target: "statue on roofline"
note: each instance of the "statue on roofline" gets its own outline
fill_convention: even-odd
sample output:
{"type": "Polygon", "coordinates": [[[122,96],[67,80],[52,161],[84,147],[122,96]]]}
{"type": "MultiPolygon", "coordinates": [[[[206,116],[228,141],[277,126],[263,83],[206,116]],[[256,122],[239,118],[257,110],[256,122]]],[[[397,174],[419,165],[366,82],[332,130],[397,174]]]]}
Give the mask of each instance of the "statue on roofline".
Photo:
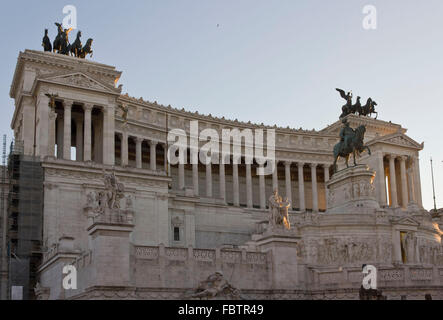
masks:
{"type": "Polygon", "coordinates": [[[346,93],[343,89],[336,88],[342,98],[346,100],[346,104],[342,106],[342,113],[340,116],[340,120],[350,114],[357,114],[360,116],[371,116],[374,112],[376,115],[375,119],[377,119],[378,114],[375,110],[375,106],[378,104],[371,98],[368,98],[366,104],[362,107],[360,100],[360,96],[357,96],[357,100],[355,104],[352,104],[352,100],[353,96],[352,91],[346,93]]]}
{"type": "Polygon", "coordinates": [[[60,54],[73,56],[78,58],[85,59],[88,54],[93,55],[92,45],[93,39],[89,38],[83,47],[81,41],[82,32],[78,31],[75,41],[71,45],[69,42],[69,34],[72,30],[72,28],[64,29],[61,23],[56,22],[55,24],[57,27],[57,35],[53,42],[52,47],[48,34],[48,29],[45,29],[45,34],[42,43],[45,52],[52,52],[60,54]]]}

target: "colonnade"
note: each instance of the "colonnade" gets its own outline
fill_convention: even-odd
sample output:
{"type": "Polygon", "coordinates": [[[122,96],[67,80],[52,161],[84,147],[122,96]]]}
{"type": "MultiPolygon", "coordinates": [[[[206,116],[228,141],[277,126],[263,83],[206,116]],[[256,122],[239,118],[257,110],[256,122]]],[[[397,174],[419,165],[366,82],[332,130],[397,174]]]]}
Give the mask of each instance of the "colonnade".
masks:
{"type": "Polygon", "coordinates": [[[48,154],[56,157],[60,159],[83,161],[92,161],[107,164],[114,164],[114,158],[109,151],[114,149],[114,144],[113,140],[109,139],[109,131],[113,131],[114,125],[114,120],[109,109],[103,106],[96,106],[90,103],[77,103],[72,100],[66,99],[57,102],[56,107],[50,110],[49,117],[49,123],[48,154]],[[75,160],[71,154],[71,149],[74,145],[76,149],[75,160]]]}
{"type": "Polygon", "coordinates": [[[386,163],[384,167],[385,175],[385,182],[387,179],[387,185],[384,186],[387,190],[387,197],[389,201],[389,206],[394,207],[401,207],[406,208],[409,202],[416,202],[420,201],[421,196],[416,194],[419,188],[418,161],[415,157],[410,157],[403,155],[389,154],[385,154],[386,163]]]}
{"type": "MultiPolygon", "coordinates": [[[[214,178],[214,164],[205,164],[205,170],[199,170],[199,165],[195,164],[191,165],[192,175],[191,184],[195,196],[210,198],[216,197],[222,199],[225,203],[227,200],[227,191],[231,193],[232,205],[236,206],[240,206],[240,190],[239,167],[243,166],[245,174],[245,184],[242,186],[247,189],[242,191],[245,195],[247,208],[254,208],[254,200],[258,200],[260,209],[266,209],[267,204],[270,194],[266,194],[266,188],[265,181],[268,176],[258,175],[258,199],[253,199],[253,171],[258,165],[229,163],[225,164],[220,163],[216,165],[218,168],[218,182],[214,178]],[[233,183],[227,188],[227,180],[226,171],[228,165],[231,173],[230,181],[233,183]],[[199,184],[201,182],[200,175],[204,175],[205,188],[202,195],[199,184]],[[218,188],[218,194],[215,194],[213,189],[215,183],[219,183],[218,188]]],[[[272,190],[278,190],[280,195],[289,200],[293,207],[301,211],[306,211],[305,192],[309,190],[305,187],[305,176],[304,171],[307,166],[310,170],[312,203],[312,211],[319,211],[319,192],[317,167],[323,167],[323,182],[326,184],[330,176],[330,165],[326,164],[283,161],[279,161],[275,163],[275,169],[272,174],[272,190]],[[298,203],[294,204],[295,197],[292,194],[293,188],[292,169],[297,168],[298,174],[298,203]],[[279,190],[280,181],[277,172],[277,166],[279,163],[284,164],[285,175],[284,178],[284,188],[279,190]]],[[[178,190],[186,188],[185,164],[178,164],[177,167],[178,190]]],[[[327,203],[327,193],[325,187],[321,192],[325,193],[324,197],[327,203]]]]}

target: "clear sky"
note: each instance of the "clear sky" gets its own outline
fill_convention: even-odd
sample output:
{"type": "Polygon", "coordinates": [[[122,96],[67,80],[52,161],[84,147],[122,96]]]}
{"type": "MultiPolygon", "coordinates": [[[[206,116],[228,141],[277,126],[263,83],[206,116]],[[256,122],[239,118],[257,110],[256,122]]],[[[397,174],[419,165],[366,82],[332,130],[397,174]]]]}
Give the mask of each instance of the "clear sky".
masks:
{"type": "MultiPolygon", "coordinates": [[[[74,1],[2,1],[0,10],[1,54],[0,100],[3,110],[0,120],[1,132],[12,136],[10,126],[13,110],[13,102],[9,97],[9,90],[18,54],[25,49],[40,49],[44,29],[48,28],[51,41],[56,34],[55,20],[61,22],[64,16],[62,10],[65,5],[71,4],[77,7],[78,23],[84,43],[88,37],[94,38],[94,55],[92,60],[113,65],[124,72],[120,82],[131,96],[217,116],[273,125],[320,129],[337,120],[343,103],[334,87],[351,90],[365,102],[369,96],[377,101],[380,119],[401,124],[408,129],[407,134],[418,142],[426,142],[420,158],[424,207],[433,208],[431,177],[429,159],[433,156],[438,207],[443,207],[443,110],[443,38],[443,0],[414,1],[404,0],[339,0],[335,1],[313,0],[277,0],[273,1],[249,0],[74,1]],[[374,5],[377,10],[377,30],[366,30],[361,26],[364,16],[362,12],[364,5],[374,5]]],[[[71,42],[75,39],[76,30],[71,33],[71,42]]]]}

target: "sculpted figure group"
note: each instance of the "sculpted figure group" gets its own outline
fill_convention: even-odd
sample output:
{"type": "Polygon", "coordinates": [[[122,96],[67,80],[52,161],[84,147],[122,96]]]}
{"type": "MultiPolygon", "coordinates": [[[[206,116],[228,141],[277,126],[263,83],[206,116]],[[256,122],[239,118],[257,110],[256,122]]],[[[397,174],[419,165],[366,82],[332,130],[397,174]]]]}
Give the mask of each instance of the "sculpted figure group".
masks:
{"type": "Polygon", "coordinates": [[[75,56],[75,57],[84,59],[89,53],[92,57],[93,52],[92,47],[93,38],[89,38],[84,47],[82,44],[81,39],[80,39],[82,35],[81,31],[78,31],[75,41],[71,44],[69,42],[69,34],[72,30],[72,28],[68,29],[63,29],[62,24],[56,22],[55,24],[57,27],[58,33],[52,45],[48,35],[48,29],[45,29],[45,33],[42,41],[42,45],[45,52],[52,52],[67,55],[75,56]]]}
{"type": "Polygon", "coordinates": [[[200,282],[199,286],[196,288],[195,293],[191,294],[190,298],[207,299],[213,299],[219,296],[225,298],[237,299],[241,299],[239,291],[235,288],[226,280],[221,271],[218,271],[213,274],[209,275],[207,279],[200,282]]]}
{"type": "Polygon", "coordinates": [[[274,190],[273,195],[269,199],[269,218],[271,226],[276,227],[281,227],[285,228],[289,230],[290,228],[290,223],[288,213],[290,207],[290,203],[287,197],[283,202],[282,197],[278,195],[278,190],[274,190]]]}
{"type": "Polygon", "coordinates": [[[368,98],[366,104],[362,107],[360,100],[360,96],[358,96],[355,104],[352,103],[352,91],[347,93],[343,89],[335,89],[339,92],[341,97],[346,100],[346,104],[342,106],[342,113],[339,118],[342,118],[350,114],[357,114],[360,116],[371,116],[374,112],[376,115],[375,120],[379,114],[375,110],[376,102],[371,99],[373,98],[368,98]]]}
{"type": "Polygon", "coordinates": [[[125,195],[125,189],[123,184],[118,181],[114,173],[104,173],[104,190],[98,190],[94,192],[89,192],[86,196],[86,203],[84,210],[87,215],[91,217],[105,217],[109,215],[113,215],[120,219],[131,219],[131,215],[133,214],[133,198],[129,195],[125,195]],[[123,204],[124,208],[123,210],[121,206],[121,203],[124,198],[123,204]]]}

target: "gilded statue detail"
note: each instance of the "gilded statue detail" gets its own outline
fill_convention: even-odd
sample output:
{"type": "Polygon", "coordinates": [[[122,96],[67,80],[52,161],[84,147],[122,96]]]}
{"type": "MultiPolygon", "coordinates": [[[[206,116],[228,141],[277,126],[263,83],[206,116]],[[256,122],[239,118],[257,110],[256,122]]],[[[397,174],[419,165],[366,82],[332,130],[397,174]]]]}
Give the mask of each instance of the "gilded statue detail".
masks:
{"type": "Polygon", "coordinates": [[[57,35],[54,40],[52,46],[48,34],[48,29],[45,29],[44,36],[42,40],[42,45],[45,52],[52,52],[65,55],[70,55],[79,58],[84,59],[88,54],[93,55],[92,45],[93,39],[89,38],[83,47],[81,40],[82,32],[78,30],[75,41],[71,45],[69,42],[69,34],[72,30],[72,28],[64,29],[61,23],[56,22],[55,24],[57,27],[57,35]]]}
{"type": "Polygon", "coordinates": [[[278,195],[278,190],[276,189],[273,194],[269,199],[269,222],[272,227],[277,227],[284,228],[288,230],[291,228],[289,218],[288,211],[290,207],[290,203],[287,197],[283,202],[282,197],[278,195]]]}

